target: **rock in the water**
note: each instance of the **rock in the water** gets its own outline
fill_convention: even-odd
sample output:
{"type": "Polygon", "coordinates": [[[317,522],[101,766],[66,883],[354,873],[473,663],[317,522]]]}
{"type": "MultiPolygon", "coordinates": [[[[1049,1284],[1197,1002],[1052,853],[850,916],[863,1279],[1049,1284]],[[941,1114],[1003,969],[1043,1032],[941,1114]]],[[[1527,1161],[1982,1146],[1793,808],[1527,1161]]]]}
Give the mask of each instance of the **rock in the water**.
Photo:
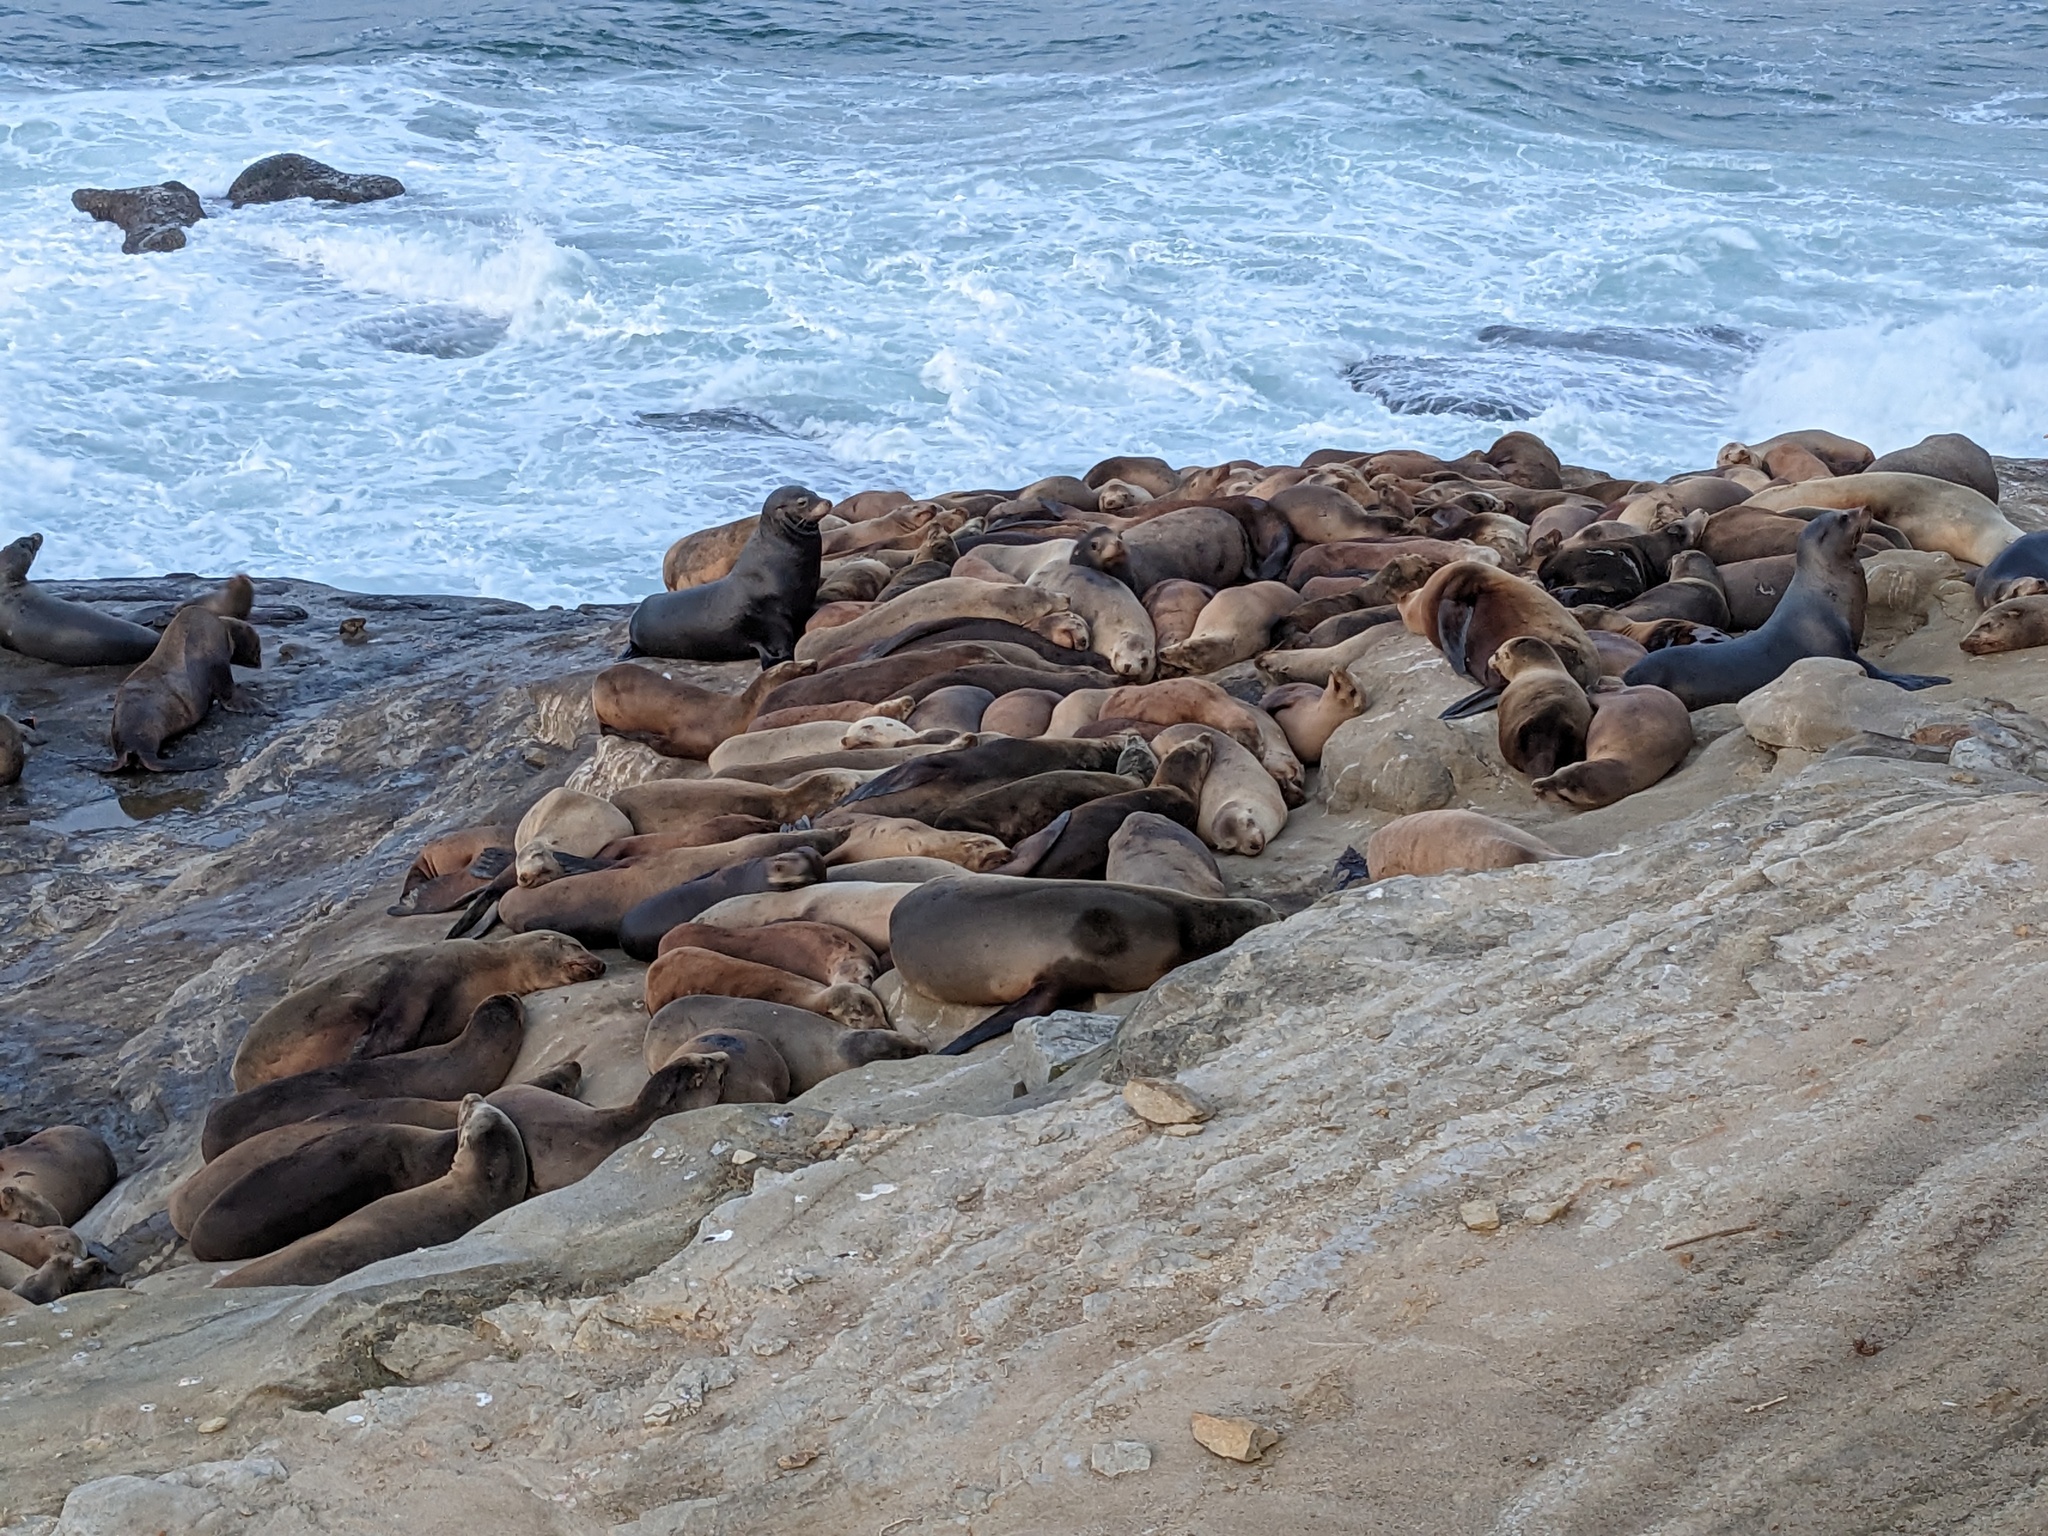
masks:
{"type": "Polygon", "coordinates": [[[71,196],[74,207],[99,221],[114,223],[125,232],[123,254],[167,252],[183,248],[186,243],[185,228],[206,217],[197,194],[182,182],[170,181],[157,185],[123,189],[78,188],[71,196]]]}
{"type": "Polygon", "coordinates": [[[237,208],[253,204],[272,203],[303,197],[332,202],[352,204],[388,199],[402,195],[406,189],[398,179],[386,175],[346,173],[303,155],[286,153],[267,157],[250,165],[235,180],[227,193],[231,204],[237,208]]]}
{"type": "Polygon", "coordinates": [[[1149,1470],[1152,1463],[1152,1453],[1149,1445],[1141,1441],[1099,1441],[1091,1447],[1090,1466],[1097,1474],[1110,1478],[1149,1470]]]}
{"type": "Polygon", "coordinates": [[[1214,1111],[1191,1092],[1177,1083],[1165,1079],[1133,1078],[1125,1084],[1122,1092],[1125,1103],[1141,1119],[1158,1126],[1195,1125],[1212,1118],[1214,1111]]]}
{"type": "Polygon", "coordinates": [[[1191,1419],[1191,1431],[1194,1438],[1203,1448],[1220,1457],[1246,1463],[1255,1462],[1281,1439],[1278,1432],[1247,1418],[1220,1417],[1196,1412],[1191,1419]]]}

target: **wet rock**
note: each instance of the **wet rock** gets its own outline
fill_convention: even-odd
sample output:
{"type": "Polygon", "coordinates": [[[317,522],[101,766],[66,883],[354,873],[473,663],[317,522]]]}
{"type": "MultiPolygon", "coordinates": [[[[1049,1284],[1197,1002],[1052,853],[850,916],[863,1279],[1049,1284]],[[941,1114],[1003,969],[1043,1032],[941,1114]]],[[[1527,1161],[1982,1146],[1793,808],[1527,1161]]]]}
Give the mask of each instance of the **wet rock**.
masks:
{"type": "Polygon", "coordinates": [[[1258,1461],[1267,1450],[1278,1444],[1280,1437],[1278,1432],[1247,1418],[1213,1416],[1205,1413],[1194,1413],[1191,1418],[1191,1433],[1198,1444],[1216,1456],[1247,1463],[1258,1461]]]}
{"type": "Polygon", "coordinates": [[[253,204],[273,203],[302,197],[337,203],[354,204],[388,199],[402,195],[406,189],[398,179],[387,175],[346,173],[295,152],[272,155],[250,165],[235,179],[228,191],[228,199],[236,209],[253,204]]]}
{"type": "Polygon", "coordinates": [[[159,185],[122,189],[80,188],[72,194],[73,207],[100,221],[113,223],[124,231],[123,254],[171,252],[185,247],[185,229],[206,216],[197,193],[181,182],[171,181],[159,185]]]}
{"type": "Polygon", "coordinates": [[[1198,1124],[1211,1118],[1215,1112],[1189,1089],[1169,1080],[1146,1078],[1134,1078],[1124,1084],[1122,1095],[1125,1103],[1138,1117],[1153,1125],[1167,1127],[1198,1124]]]}

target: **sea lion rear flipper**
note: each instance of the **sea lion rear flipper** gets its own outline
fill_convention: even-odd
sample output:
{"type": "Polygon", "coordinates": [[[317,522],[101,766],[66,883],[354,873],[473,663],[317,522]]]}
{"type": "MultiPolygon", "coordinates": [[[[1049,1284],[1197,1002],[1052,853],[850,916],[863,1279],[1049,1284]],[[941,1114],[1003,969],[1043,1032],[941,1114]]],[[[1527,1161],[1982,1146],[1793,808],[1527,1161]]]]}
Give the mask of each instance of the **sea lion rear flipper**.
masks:
{"type": "Polygon", "coordinates": [[[470,938],[481,938],[496,924],[498,913],[497,893],[486,887],[462,907],[461,914],[446,935],[447,939],[470,938]]]}
{"type": "Polygon", "coordinates": [[[1060,838],[1072,818],[1072,810],[1062,812],[1044,828],[1014,844],[1011,859],[992,873],[1014,876],[1028,876],[1043,860],[1060,838]]]}
{"type": "Polygon", "coordinates": [[[1042,1016],[1057,1008],[1067,990],[1055,982],[1041,982],[1016,1001],[1002,1008],[933,1053],[944,1056],[963,1055],[982,1044],[1010,1033],[1016,1024],[1024,1019],[1042,1016]]]}
{"type": "Polygon", "coordinates": [[[481,850],[473,859],[467,869],[467,873],[475,879],[492,880],[512,866],[513,849],[492,847],[481,850]]]}
{"type": "Polygon", "coordinates": [[[1355,884],[1370,882],[1373,878],[1366,856],[1354,847],[1347,847],[1334,864],[1334,890],[1343,891],[1355,884]]]}
{"type": "Polygon", "coordinates": [[[1482,688],[1449,705],[1440,715],[1440,719],[1461,719],[1485,713],[1497,707],[1505,685],[1497,684],[1482,688]]]}
{"type": "Polygon", "coordinates": [[[591,873],[616,867],[621,861],[581,857],[556,850],[550,856],[561,876],[591,873]]]}
{"type": "Polygon", "coordinates": [[[1908,691],[1917,691],[1949,683],[1952,679],[1940,676],[1889,672],[1858,656],[1853,658],[1863,667],[1867,675],[1877,680],[1888,682],[1908,691]]]}

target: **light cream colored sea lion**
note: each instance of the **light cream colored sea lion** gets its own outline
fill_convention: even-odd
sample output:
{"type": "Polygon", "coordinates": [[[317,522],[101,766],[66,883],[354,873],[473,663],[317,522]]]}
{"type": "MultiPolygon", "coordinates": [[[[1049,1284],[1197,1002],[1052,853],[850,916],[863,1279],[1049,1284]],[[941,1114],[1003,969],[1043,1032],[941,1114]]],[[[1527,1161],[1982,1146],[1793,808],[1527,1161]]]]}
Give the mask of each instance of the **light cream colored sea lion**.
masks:
{"type": "Polygon", "coordinates": [[[848,831],[847,839],[825,859],[828,867],[885,859],[912,857],[939,859],[974,872],[988,872],[1007,862],[1010,852],[1000,839],[977,833],[943,831],[911,818],[855,816],[843,822],[848,831]]]}
{"type": "Polygon", "coordinates": [[[1678,697],[1659,687],[1646,685],[1596,691],[1591,697],[1593,715],[1585,740],[1585,758],[1536,781],[1532,787],[1545,801],[1584,810],[1608,805],[1659,782],[1683,761],[1696,741],[1690,714],[1678,697]]]}
{"type": "Polygon", "coordinates": [[[1185,723],[1167,727],[1153,739],[1154,750],[1163,755],[1182,742],[1206,734],[1215,753],[1200,798],[1196,832],[1209,847],[1221,853],[1258,854],[1287,826],[1288,806],[1274,780],[1255,757],[1227,733],[1205,724],[1185,723]]]}
{"type": "Polygon", "coordinates": [[[1763,469],[1774,450],[1787,445],[1798,447],[1813,455],[1836,476],[1854,475],[1868,469],[1875,455],[1867,445],[1825,430],[1806,429],[1778,434],[1753,445],[1729,443],[1718,452],[1717,466],[1724,470],[1735,468],[1763,469]]]}
{"type": "Polygon", "coordinates": [[[837,720],[848,725],[863,719],[879,716],[906,721],[914,710],[916,701],[904,696],[876,703],[854,700],[822,704],[795,706],[762,714],[749,726],[749,731],[779,729],[785,726],[837,720]]]}
{"type": "Polygon", "coordinates": [[[1068,694],[1055,706],[1041,735],[1047,738],[1072,738],[1102,717],[1102,703],[1113,690],[1103,689],[1080,689],[1068,694]]]}
{"type": "Polygon", "coordinates": [[[1156,642],[1152,622],[1143,604],[1127,585],[1102,572],[1069,564],[1043,566],[1029,578],[1029,585],[1066,596],[1072,610],[1087,622],[1093,648],[1108,659],[1115,674],[1141,683],[1150,679],[1155,668],[1156,642]]]}
{"type": "Polygon", "coordinates": [[[915,738],[919,734],[904,721],[888,716],[863,715],[852,721],[826,720],[748,732],[722,741],[706,761],[714,776],[725,775],[732,769],[819,755],[857,746],[894,746],[915,738]],[[857,733],[861,740],[848,740],[857,733]]]}
{"type": "Polygon", "coordinates": [[[695,921],[723,927],[757,927],[787,919],[821,922],[848,929],[879,954],[888,948],[889,915],[903,896],[920,887],[916,882],[827,882],[797,890],[765,892],[726,899],[700,914],[695,921]]]}
{"type": "Polygon", "coordinates": [[[1322,687],[1309,683],[1287,683],[1268,691],[1258,706],[1273,717],[1282,730],[1296,756],[1304,763],[1319,763],[1328,738],[1340,724],[1361,714],[1367,706],[1367,693],[1354,677],[1342,668],[1333,668],[1322,687]]]}
{"type": "Polygon", "coordinates": [[[850,622],[827,631],[805,634],[794,647],[797,660],[814,660],[835,651],[873,643],[915,625],[943,618],[995,618],[1026,626],[1053,613],[1068,612],[1071,606],[1064,595],[1037,588],[1012,586],[948,577],[919,587],[875,607],[850,622]]]}
{"type": "Polygon", "coordinates": [[[719,693],[683,681],[654,665],[623,663],[604,669],[592,682],[592,704],[602,732],[642,742],[666,756],[702,760],[726,738],[749,729],[761,701],[774,687],[809,670],[805,664],[790,662],[763,670],[738,694],[719,693]]]}
{"type": "Polygon", "coordinates": [[[1967,486],[1929,476],[1898,472],[1866,472],[1760,491],[1745,505],[1798,516],[1812,510],[1867,508],[1873,519],[1897,529],[1918,550],[1948,553],[1959,561],[1978,566],[1988,565],[2009,544],[2021,537],[2021,530],[2000,513],[1997,504],[1967,486]]]}
{"type": "Polygon", "coordinates": [[[1472,811],[1449,809],[1420,812],[1397,818],[1374,832],[1365,851],[1369,877],[1376,880],[1403,875],[1421,876],[1508,868],[1524,864],[1559,860],[1567,857],[1530,833],[1505,822],[1472,811]]]}
{"type": "Polygon", "coordinates": [[[1987,609],[1960,641],[1961,649],[1973,655],[1982,656],[2048,645],[2048,595],[2033,594],[2010,598],[1987,609]]]}
{"type": "Polygon", "coordinates": [[[659,780],[622,789],[612,796],[613,803],[631,819],[634,832],[643,834],[684,830],[723,815],[751,815],[784,825],[821,813],[860,785],[865,776],[857,772],[825,769],[779,788],[735,779],[659,780]]]}
{"type": "Polygon", "coordinates": [[[530,888],[590,866],[598,854],[611,842],[634,834],[634,824],[609,800],[559,786],[545,794],[523,816],[514,834],[515,866],[519,885],[530,888]]]}
{"type": "Polygon", "coordinates": [[[1161,665],[1183,674],[1207,674],[1255,656],[1267,648],[1273,625],[1301,605],[1299,592],[1279,581],[1262,581],[1222,590],[1204,606],[1186,640],[1161,650],[1161,665]]]}

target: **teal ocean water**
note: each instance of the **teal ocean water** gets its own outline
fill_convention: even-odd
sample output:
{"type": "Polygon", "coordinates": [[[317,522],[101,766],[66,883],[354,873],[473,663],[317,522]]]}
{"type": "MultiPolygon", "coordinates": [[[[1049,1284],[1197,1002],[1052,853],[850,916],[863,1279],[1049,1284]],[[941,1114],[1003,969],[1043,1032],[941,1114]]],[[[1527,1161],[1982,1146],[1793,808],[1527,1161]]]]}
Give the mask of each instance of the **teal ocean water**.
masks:
{"type": "Polygon", "coordinates": [[[1130,450],[1188,463],[1402,443],[1454,451],[1525,424],[1581,463],[1659,473],[1708,461],[1724,439],[1825,424],[1886,448],[1956,428],[2005,453],[2041,453],[2048,405],[2048,6],[1395,0],[1378,5],[1070,4],[374,4],[364,0],[0,1],[0,532],[44,531],[48,576],[243,568],[375,590],[482,592],[541,602],[627,599],[657,586],[659,553],[679,532],[753,511],[767,488],[1007,485],[1130,450]],[[216,200],[243,164],[283,148],[404,179],[408,197],[373,207],[215,208],[181,253],[135,258],[68,204],[71,189],[181,179],[216,200]]]}

